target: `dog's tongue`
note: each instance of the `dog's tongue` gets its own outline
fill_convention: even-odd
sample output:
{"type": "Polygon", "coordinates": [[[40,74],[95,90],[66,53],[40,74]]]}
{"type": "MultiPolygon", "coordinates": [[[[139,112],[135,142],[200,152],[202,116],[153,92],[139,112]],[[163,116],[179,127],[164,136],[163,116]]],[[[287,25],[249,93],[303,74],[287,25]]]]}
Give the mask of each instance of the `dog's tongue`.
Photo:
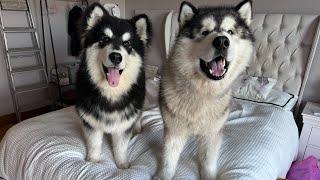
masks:
{"type": "Polygon", "coordinates": [[[225,63],[224,61],[226,60],[222,59],[218,59],[220,60],[215,60],[210,62],[210,66],[212,73],[210,73],[214,76],[221,76],[223,75],[225,71],[224,67],[225,63]]]}
{"type": "Polygon", "coordinates": [[[107,78],[108,82],[111,87],[114,87],[118,86],[120,77],[119,69],[113,68],[108,68],[107,78]]]}

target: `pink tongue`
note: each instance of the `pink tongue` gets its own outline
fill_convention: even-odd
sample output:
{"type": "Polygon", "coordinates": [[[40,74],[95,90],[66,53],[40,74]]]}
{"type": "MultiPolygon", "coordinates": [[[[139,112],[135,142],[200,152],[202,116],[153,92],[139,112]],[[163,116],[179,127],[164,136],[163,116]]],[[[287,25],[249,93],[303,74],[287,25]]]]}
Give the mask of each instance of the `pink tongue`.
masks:
{"type": "Polygon", "coordinates": [[[212,75],[215,76],[222,76],[224,74],[225,68],[224,70],[223,60],[217,60],[219,61],[214,61],[210,62],[211,69],[212,71],[212,75]]]}
{"type": "Polygon", "coordinates": [[[108,82],[111,87],[114,87],[118,86],[120,77],[119,69],[113,68],[108,68],[107,78],[108,82]]]}

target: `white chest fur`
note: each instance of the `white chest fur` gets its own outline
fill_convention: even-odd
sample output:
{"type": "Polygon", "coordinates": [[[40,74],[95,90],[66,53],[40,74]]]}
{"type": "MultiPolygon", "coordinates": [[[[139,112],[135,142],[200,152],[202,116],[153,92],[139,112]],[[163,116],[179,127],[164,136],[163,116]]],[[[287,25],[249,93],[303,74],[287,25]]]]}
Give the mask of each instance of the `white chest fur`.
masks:
{"type": "MultiPolygon", "coordinates": [[[[163,110],[163,115],[167,117],[164,119],[169,126],[187,126],[185,127],[188,131],[192,131],[196,134],[201,131],[205,131],[207,129],[214,129],[220,130],[226,119],[226,116],[228,116],[230,99],[231,97],[227,89],[224,94],[217,95],[213,93],[204,93],[195,89],[191,85],[187,83],[178,85],[172,81],[164,79],[163,80],[167,82],[163,86],[163,96],[164,100],[162,104],[163,110]],[[174,116],[174,121],[170,118],[174,116]]],[[[207,90],[203,91],[207,92],[207,90]]]]}

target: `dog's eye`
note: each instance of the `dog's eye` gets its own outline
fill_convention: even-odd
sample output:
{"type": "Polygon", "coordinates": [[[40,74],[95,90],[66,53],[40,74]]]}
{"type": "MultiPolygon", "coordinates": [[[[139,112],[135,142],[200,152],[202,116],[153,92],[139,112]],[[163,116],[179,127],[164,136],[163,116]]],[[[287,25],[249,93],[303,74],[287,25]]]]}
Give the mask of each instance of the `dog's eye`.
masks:
{"type": "Polygon", "coordinates": [[[206,36],[211,32],[207,30],[205,31],[203,31],[202,34],[204,36],[206,36]]]}
{"type": "Polygon", "coordinates": [[[99,42],[100,47],[101,46],[105,46],[110,40],[110,38],[105,36],[106,37],[103,37],[99,42]]]}
{"type": "Polygon", "coordinates": [[[130,41],[124,41],[123,44],[124,46],[129,47],[130,45],[130,41]]]}
{"type": "Polygon", "coordinates": [[[235,34],[234,33],[232,30],[228,30],[227,33],[231,35],[235,34]]]}
{"type": "Polygon", "coordinates": [[[105,37],[102,38],[102,41],[106,42],[107,44],[110,40],[110,38],[105,36],[105,37]]]}

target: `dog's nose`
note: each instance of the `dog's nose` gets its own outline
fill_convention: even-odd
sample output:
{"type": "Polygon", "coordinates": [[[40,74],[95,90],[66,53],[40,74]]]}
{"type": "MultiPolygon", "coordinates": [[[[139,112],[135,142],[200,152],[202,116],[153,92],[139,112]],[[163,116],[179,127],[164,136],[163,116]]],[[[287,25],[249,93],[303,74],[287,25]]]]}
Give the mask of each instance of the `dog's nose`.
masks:
{"type": "Polygon", "coordinates": [[[109,56],[110,59],[113,64],[116,65],[120,64],[122,60],[122,58],[121,54],[116,52],[112,52],[109,56]]]}
{"type": "Polygon", "coordinates": [[[228,48],[230,44],[230,43],[229,39],[225,36],[219,36],[215,38],[212,43],[213,47],[214,47],[218,50],[224,50],[228,48]]]}

